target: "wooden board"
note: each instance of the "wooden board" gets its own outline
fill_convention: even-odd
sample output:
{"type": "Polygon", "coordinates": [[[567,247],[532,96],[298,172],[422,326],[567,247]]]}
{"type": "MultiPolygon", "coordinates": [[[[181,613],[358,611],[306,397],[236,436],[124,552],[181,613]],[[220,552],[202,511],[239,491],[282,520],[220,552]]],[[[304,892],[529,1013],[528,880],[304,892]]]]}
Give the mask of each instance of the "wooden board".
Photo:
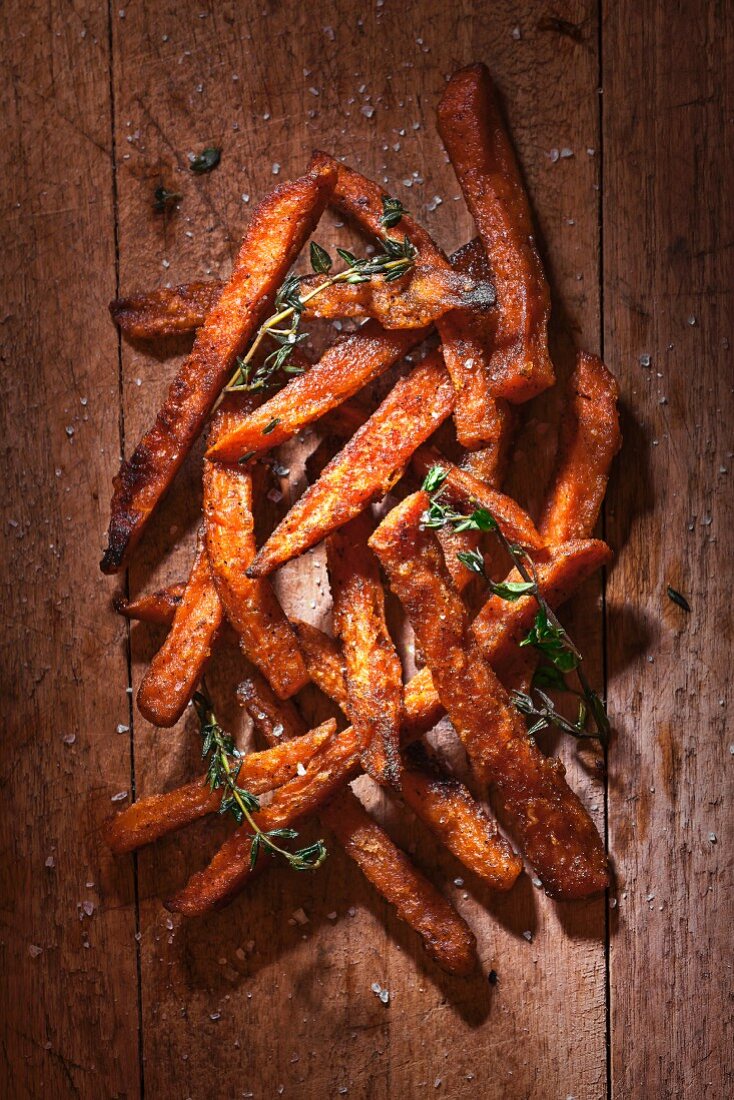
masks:
{"type": "MultiPolygon", "coordinates": [[[[704,17],[693,3],[625,5],[600,13],[590,0],[554,4],[322,3],[173,4],[79,5],[55,13],[11,0],[3,10],[4,113],[12,171],[3,174],[4,304],[0,331],[8,381],[3,411],[9,477],[3,507],[6,696],[10,706],[2,829],[4,1007],[2,1096],[211,1096],[392,1097],[589,1098],[727,1094],[726,993],[727,780],[733,766],[725,731],[731,626],[726,589],[732,418],[726,299],[731,283],[731,204],[724,130],[731,115],[731,26],[716,6],[704,17]],[[245,896],[212,918],[186,924],[170,918],[160,903],[212,850],[217,825],[204,824],[131,858],[111,862],[97,838],[114,794],[162,791],[194,773],[197,747],[190,725],[156,733],[129,705],[160,633],[137,626],[128,633],[108,608],[113,590],[141,591],[186,574],[200,503],[198,455],[192,457],[122,582],[98,574],[112,473],[150,419],[178,361],[118,341],[105,312],[114,291],[227,273],[253,204],[273,183],[300,172],[312,146],[324,146],[386,183],[449,249],[473,232],[435,130],[433,111],[447,73],[472,60],[486,60],[497,79],[534,204],[554,294],[554,354],[564,376],[574,345],[604,351],[624,389],[626,447],[614,479],[605,532],[620,554],[608,583],[602,630],[600,582],[587,587],[567,616],[598,680],[605,674],[617,727],[606,786],[567,743],[559,746],[573,783],[607,832],[617,872],[616,904],[553,905],[525,878],[508,899],[491,898],[386,799],[364,792],[396,838],[458,905],[478,935],[483,971],[468,982],[442,976],[336,847],[318,876],[269,873],[245,896]],[[205,178],[188,172],[188,153],[221,144],[222,165],[205,178]],[[180,211],[164,219],[152,210],[153,191],[161,183],[184,193],[180,211]],[[664,597],[668,581],[692,599],[689,618],[664,597]],[[369,988],[376,980],[392,993],[385,1007],[369,988]],[[302,906],[308,925],[288,922],[302,906]]],[[[531,409],[511,480],[536,505],[552,446],[559,399],[554,394],[531,409]]],[[[323,604],[310,566],[289,571],[284,601],[316,620],[323,604]]],[[[213,685],[232,722],[236,661],[228,661],[213,685]]],[[[321,234],[327,244],[343,237],[331,218],[321,234]]]]}

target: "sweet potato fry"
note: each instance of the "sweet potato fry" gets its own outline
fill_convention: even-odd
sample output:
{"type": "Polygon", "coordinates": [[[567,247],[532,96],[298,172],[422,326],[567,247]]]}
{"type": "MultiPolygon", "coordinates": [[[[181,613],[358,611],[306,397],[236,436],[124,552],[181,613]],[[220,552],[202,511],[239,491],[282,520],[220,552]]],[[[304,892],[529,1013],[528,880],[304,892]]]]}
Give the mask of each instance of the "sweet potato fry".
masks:
{"type": "Polygon", "coordinates": [[[616,381],[598,357],[581,352],[578,357],[576,368],[570,380],[568,404],[561,428],[559,457],[554,479],[540,522],[544,539],[550,543],[560,543],[579,538],[589,538],[593,533],[607,486],[610,465],[621,444],[617,406],[619,391],[616,381]]]}
{"type": "Polygon", "coordinates": [[[144,436],[115,479],[107,550],[102,561],[103,572],[114,573],[122,567],[141,535],[155,506],[166,492],[234,368],[236,360],[263,319],[280,284],[317,223],[334,185],[335,172],[326,168],[279,187],[260,204],[254,214],[229,281],[219,301],[198,332],[193,349],[179,371],[152,428],[144,436]]]}
{"type": "Polygon", "coordinates": [[[245,571],[255,555],[254,521],[252,511],[252,476],[246,469],[204,461],[204,506],[206,547],[216,587],[227,618],[237,632],[242,650],[247,658],[263,672],[279,696],[286,698],[308,683],[308,674],[294,634],[271,585],[266,579],[249,577],[245,571]]]}
{"type": "Polygon", "coordinates": [[[513,851],[510,845],[499,833],[495,822],[487,815],[466,786],[453,776],[447,773],[432,753],[428,752],[422,742],[418,741],[410,745],[405,751],[403,759],[403,798],[416,814],[434,833],[463,865],[496,889],[509,889],[522,871],[522,861],[513,851]]]}
{"type": "Polygon", "coordinates": [[[155,725],[162,727],[172,727],[184,712],[200,679],[222,620],[222,606],[211,572],[202,534],[200,534],[195,561],[180,604],[175,612],[171,629],[163,644],[152,660],[141,682],[137,696],[138,708],[143,716],[155,725]]]}
{"type": "Polygon", "coordinates": [[[416,447],[427,439],[451,412],[454,400],[453,388],[438,353],[431,353],[395,386],[376,411],[338,455],[327,465],[318,481],[306,490],[260,550],[248,571],[249,575],[257,577],[267,575],[291,558],[296,557],[359,514],[370,502],[383,496],[401,476],[405,465],[416,447]]]}
{"type": "MultiPolygon", "coordinates": [[[[345,850],[383,897],[396,908],[397,914],[421,936],[426,950],[442,968],[456,974],[469,974],[476,966],[474,936],[454,909],[418,870],[372,818],[351,790],[343,789],[319,811],[321,819],[332,831],[345,850]]],[[[291,703],[283,704],[276,700],[259,678],[242,685],[240,694],[257,728],[269,743],[274,739],[274,729],[283,730],[280,736],[297,737],[303,722],[291,703]]],[[[347,695],[342,676],[342,694],[347,695]]]]}
{"type": "Polygon", "coordinates": [[[293,379],[242,422],[238,429],[223,434],[207,451],[207,458],[234,463],[245,454],[258,454],[278,446],[343,402],[383,373],[426,337],[428,330],[384,330],[377,322],[369,321],[355,333],[338,340],[306,374],[293,379]]]}
{"type": "Polygon", "coordinates": [[[385,617],[384,595],[377,561],[366,544],[374,528],[371,518],[365,511],[327,540],[327,557],[333,601],[333,630],[343,647],[348,695],[347,714],[362,744],[361,764],[373,778],[396,789],[400,789],[400,729],[403,705],[402,666],[391,638],[385,617]]]}
{"type": "MultiPolygon", "coordinates": [[[[488,278],[479,284],[460,271],[453,271],[442,265],[418,264],[398,281],[388,282],[378,276],[368,282],[333,285],[308,302],[303,313],[304,320],[314,317],[325,319],[345,317],[374,318],[387,328],[417,328],[427,326],[449,310],[460,307],[467,309],[477,306],[485,310],[492,293],[488,278]]],[[[192,333],[204,323],[207,315],[219,301],[225,284],[217,279],[207,283],[194,282],[171,288],[162,288],[110,302],[110,314],[125,335],[135,339],[150,339],[192,333]]],[[[307,292],[324,280],[322,276],[309,276],[302,279],[303,292],[307,292]]]]}
{"type": "MultiPolygon", "coordinates": [[[[105,827],[104,836],[109,847],[116,854],[132,851],[209,814],[219,811],[223,793],[221,789],[211,790],[205,777],[171,791],[143,798],[116,815],[105,827]]],[[[275,744],[265,751],[250,753],[242,758],[237,784],[256,795],[276,788],[294,777],[300,764],[305,766],[317,751],[335,733],[336,723],[331,721],[305,734],[296,741],[275,744]]]]}
{"type": "MultiPolygon", "coordinates": [[[[511,888],[523,866],[509,844],[462,783],[444,771],[436,759],[429,766],[421,762],[419,756],[400,759],[410,773],[401,789],[401,798],[457,858],[495,889],[505,890],[511,888]]],[[[310,673],[315,683],[347,713],[349,703],[344,662],[336,641],[316,628],[307,624],[295,623],[303,647],[310,673]]],[[[403,740],[415,736],[415,729],[403,728],[403,740]]]]}
{"type": "Polygon", "coordinates": [[[450,78],[438,107],[438,129],[483,242],[491,266],[497,298],[496,317],[490,366],[494,393],[516,401],[526,401],[553,383],[554,374],[547,347],[547,327],[550,310],[550,294],[535,243],[529,206],[509,137],[504,127],[493,83],[486,67],[480,63],[460,70],[450,78]]]}
{"type": "Polygon", "coordinates": [[[418,493],[403,502],[389,514],[369,541],[387,571],[391,586],[404,605],[424,653],[439,696],[468,753],[478,777],[490,785],[500,814],[552,896],[563,898],[583,897],[603,889],[608,883],[605,852],[592,820],[566,783],[561,762],[545,758],[527,734],[525,725],[474,637],[460,597],[453,588],[436,537],[420,523],[428,501],[426,493],[418,493]]]}
{"type": "Polygon", "coordinates": [[[114,608],[118,613],[131,620],[153,623],[171,624],[177,609],[180,605],[186,586],[185,582],[180,582],[150,594],[144,594],[131,600],[121,596],[114,598],[114,608]]]}
{"type": "Polygon", "coordinates": [[[529,549],[538,550],[543,547],[543,541],[529,516],[512,498],[480,481],[469,472],[453,464],[434,448],[426,444],[416,449],[411,460],[412,467],[422,481],[432,467],[440,466],[447,475],[442,487],[442,497],[453,505],[471,509],[481,507],[491,513],[511,540],[529,549]]]}
{"type": "Polygon", "coordinates": [[[192,333],[203,324],[208,314],[218,302],[226,285],[223,281],[213,280],[209,282],[196,282],[158,289],[113,300],[109,307],[111,317],[125,335],[133,339],[147,340],[192,333]]]}
{"type": "MultiPolygon", "coordinates": [[[[465,342],[468,336],[456,314],[450,313],[436,321],[442,343],[442,350],[456,393],[454,418],[459,439],[464,446],[475,448],[494,438],[498,432],[496,408],[483,371],[475,368],[465,342]]],[[[386,192],[377,184],[322,152],[316,152],[312,158],[311,167],[335,167],[339,173],[331,201],[342,213],[353,220],[365,231],[381,238],[387,234],[381,220],[386,192]]],[[[424,228],[406,214],[390,235],[400,241],[405,234],[417,250],[420,260],[436,266],[443,265],[449,266],[449,262],[424,228]]],[[[494,295],[486,297],[486,305],[490,306],[494,295]]]]}

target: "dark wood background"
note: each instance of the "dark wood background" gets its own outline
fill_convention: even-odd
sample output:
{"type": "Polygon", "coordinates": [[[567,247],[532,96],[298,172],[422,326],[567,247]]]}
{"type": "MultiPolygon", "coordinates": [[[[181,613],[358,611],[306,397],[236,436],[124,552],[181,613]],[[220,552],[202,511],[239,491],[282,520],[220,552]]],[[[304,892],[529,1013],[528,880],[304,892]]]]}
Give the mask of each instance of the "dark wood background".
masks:
{"type": "MultiPolygon", "coordinates": [[[[731,783],[734,735],[731,724],[732,350],[732,6],[723,0],[475,2],[143,2],[42,4],[8,0],[2,7],[2,220],[3,672],[1,954],[3,1097],[302,1097],[674,1098],[731,1096],[731,783]],[[485,60],[497,77],[534,205],[553,286],[559,363],[568,359],[569,342],[602,353],[622,384],[625,448],[616,465],[602,527],[619,556],[604,586],[591,585],[570,612],[606,684],[616,728],[607,782],[585,769],[570,743],[560,747],[575,784],[605,830],[617,880],[608,897],[580,905],[553,905],[525,879],[509,899],[489,899],[474,883],[452,884],[461,871],[412,825],[381,806],[390,827],[457,902],[479,936],[483,973],[467,982],[441,976],[339,852],[317,876],[264,875],[255,890],[212,919],[181,926],[157,900],[205,860],[213,839],[207,826],[116,863],[105,853],[98,834],[118,792],[152,793],[192,774],[195,746],[190,729],[156,734],[131,709],[130,694],[157,640],[153,632],[127,628],[109,609],[115,587],[135,592],[186,569],[198,504],[196,462],[190,463],[125,580],[117,584],[98,573],[112,474],[149,420],[176,363],[119,342],[105,309],[114,292],[227,271],[253,204],[276,180],[300,173],[310,147],[320,144],[387,182],[449,249],[471,235],[470,222],[434,129],[434,110],[447,72],[472,60],[485,60]],[[187,154],[214,142],[224,148],[220,169],[199,179],[187,171],[187,154]],[[166,220],[152,212],[152,191],[161,181],[184,192],[179,213],[166,220]],[[687,594],[690,616],[666,599],[667,583],[687,594]],[[375,980],[392,992],[387,1008],[370,991],[375,980]],[[300,906],[310,923],[288,923],[300,906]]],[[[521,466],[538,482],[533,445],[548,428],[543,404],[531,414],[521,466]]],[[[312,593],[304,572],[291,581],[291,599],[308,607],[312,593]]]]}

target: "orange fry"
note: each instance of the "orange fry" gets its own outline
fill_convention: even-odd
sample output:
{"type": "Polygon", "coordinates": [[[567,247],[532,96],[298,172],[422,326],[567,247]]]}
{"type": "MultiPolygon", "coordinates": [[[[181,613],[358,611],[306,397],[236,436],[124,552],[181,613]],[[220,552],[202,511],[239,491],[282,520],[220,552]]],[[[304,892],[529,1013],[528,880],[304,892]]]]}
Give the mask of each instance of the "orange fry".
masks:
{"type": "Polygon", "coordinates": [[[432,434],[451,412],[454,400],[454,392],[440,357],[432,352],[409,375],[398,382],[373,415],[326,467],[318,481],[306,490],[260,550],[248,571],[249,575],[257,577],[267,575],[290,559],[298,556],[360,513],[371,501],[383,497],[400,477],[413,451],[432,434]]]}
{"type": "MultiPolygon", "coordinates": [[[[116,854],[132,851],[209,814],[217,812],[221,804],[223,789],[211,790],[205,777],[168,792],[142,798],[115,816],[105,827],[104,836],[109,847],[116,854]]],[[[298,764],[305,765],[336,730],[336,723],[332,721],[307,733],[294,742],[280,744],[261,752],[254,752],[242,757],[237,781],[239,786],[256,795],[277,788],[297,774],[298,764]]]]}
{"type": "Polygon", "coordinates": [[[451,583],[436,536],[420,524],[429,499],[425,493],[417,493],[396,507],[381,524],[370,542],[388,574],[391,586],[404,605],[425,656],[440,699],[467,750],[478,777],[491,786],[500,813],[551,895],[562,898],[584,897],[597,892],[608,884],[605,851],[591,818],[566,783],[561,762],[545,758],[527,734],[526,726],[481,650],[471,630],[463,603],[451,583]]]}
{"type": "Polygon", "coordinates": [[[621,444],[617,406],[619,391],[617,382],[598,357],[581,352],[578,356],[576,368],[570,380],[570,397],[561,428],[559,457],[554,480],[540,522],[541,532],[548,543],[559,543],[578,538],[588,538],[592,535],[606,490],[611,463],[621,444]]]}
{"type": "Polygon", "coordinates": [[[114,608],[118,613],[131,620],[156,623],[172,624],[176,609],[180,606],[186,586],[185,582],[179,582],[166,588],[150,594],[144,594],[131,600],[121,596],[114,599],[114,608]]]}
{"type": "MultiPolygon", "coordinates": [[[[346,317],[377,319],[385,328],[407,329],[427,326],[449,310],[459,307],[470,308],[475,304],[486,308],[488,279],[477,289],[476,283],[459,271],[453,271],[442,265],[418,264],[398,281],[388,281],[377,275],[368,282],[332,285],[308,302],[303,312],[304,319],[315,317],[326,319],[346,317]]],[[[202,325],[221,297],[225,284],[217,279],[207,283],[194,282],[170,288],[162,288],[116,300],[110,303],[111,316],[124,334],[134,339],[150,339],[192,333],[202,325]]],[[[308,276],[300,280],[304,294],[325,280],[320,276],[308,276]]]]}
{"type": "Polygon", "coordinates": [[[383,373],[426,337],[428,330],[384,330],[377,322],[369,321],[355,333],[338,340],[306,374],[292,379],[287,385],[241,422],[237,429],[222,433],[221,437],[211,444],[207,452],[208,458],[226,462],[236,462],[245,454],[258,454],[278,446],[343,402],[383,373]]]}
{"type": "Polygon", "coordinates": [[[195,561],[180,604],[175,612],[171,629],[162,646],[151,662],[141,682],[137,697],[138,708],[143,716],[155,725],[162,727],[172,727],[184,712],[200,679],[222,620],[222,607],[212,576],[201,533],[195,561]]]}
{"type": "Polygon", "coordinates": [[[286,698],[296,692],[308,682],[308,675],[294,633],[268,580],[250,578],[245,571],[255,556],[254,521],[252,510],[252,477],[248,471],[240,467],[225,466],[204,460],[204,505],[206,544],[215,584],[227,618],[237,632],[242,650],[247,658],[263,672],[279,696],[286,698]]]}
{"type": "Polygon", "coordinates": [[[335,172],[324,168],[278,188],[257,207],[239,253],[231,279],[197,335],[193,350],[181,367],[152,428],[145,435],[115,478],[107,549],[102,561],[103,572],[112,573],[119,571],[139,539],[153,511],[171,483],[234,368],[237,359],[265,317],[276,292],[321,215],[334,184],[335,172]]]}
{"type": "MultiPolygon", "coordinates": [[[[473,448],[491,440],[498,434],[497,411],[483,371],[476,368],[464,342],[469,336],[464,330],[461,317],[452,312],[436,321],[442,343],[442,352],[457,395],[454,416],[459,441],[466,447],[473,448]]],[[[388,195],[379,185],[322,152],[316,152],[310,161],[313,167],[333,166],[338,172],[337,183],[331,199],[333,205],[367,232],[379,238],[387,234],[382,224],[383,200],[388,195]]],[[[419,260],[449,267],[449,262],[424,228],[405,213],[397,226],[388,232],[390,236],[400,242],[405,235],[417,250],[419,260]]],[[[486,308],[492,304],[495,296],[488,294],[485,303],[486,308]]]]}
{"type": "Polygon", "coordinates": [[[494,393],[516,402],[527,400],[554,383],[554,374],[547,347],[547,327],[550,310],[550,293],[534,240],[531,214],[512,146],[504,126],[491,77],[484,64],[474,64],[456,72],[447,84],[438,108],[438,128],[488,256],[497,296],[490,366],[494,393]]]}
{"type": "Polygon", "coordinates": [[[400,789],[400,727],[403,707],[402,666],[390,635],[385,617],[384,595],[377,561],[366,544],[374,528],[371,518],[364,512],[328,539],[327,554],[333,602],[333,632],[341,641],[344,654],[348,697],[347,714],[362,744],[362,765],[375,780],[400,789]]]}

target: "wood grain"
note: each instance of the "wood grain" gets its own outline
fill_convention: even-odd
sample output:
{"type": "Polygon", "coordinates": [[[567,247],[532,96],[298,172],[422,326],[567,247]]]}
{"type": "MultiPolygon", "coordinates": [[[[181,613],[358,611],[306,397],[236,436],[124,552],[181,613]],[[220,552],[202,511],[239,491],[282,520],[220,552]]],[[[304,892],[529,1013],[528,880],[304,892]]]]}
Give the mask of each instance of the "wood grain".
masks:
{"type": "MultiPolygon", "coordinates": [[[[609,5],[600,28],[596,0],[379,3],[249,0],[247,4],[131,0],[127,5],[44,6],[10,1],[3,9],[3,125],[10,170],[3,173],[3,307],[0,337],[7,381],[2,411],[6,460],[2,641],[9,716],[3,797],[0,960],[4,974],[0,1093],[11,1098],[43,1095],[178,1098],[299,1096],[412,1097],[564,1098],[722,1096],[731,1091],[731,1052],[725,1048],[727,921],[726,779],[732,768],[726,728],[731,623],[724,579],[730,572],[732,391],[726,308],[731,285],[730,117],[733,28],[724,4],[609,5]],[[550,902],[524,877],[509,897],[494,898],[365,778],[357,788],[397,840],[458,906],[478,936],[483,972],[470,982],[443,976],[335,845],[318,876],[270,872],[228,909],[202,921],[179,923],[159,903],[209,860],[223,823],[207,820],[132,857],[111,861],[97,836],[117,791],[154,794],[196,775],[199,752],[191,718],[157,732],[128,705],[162,636],[158,627],[120,622],[107,607],[116,584],[97,572],[120,439],[128,455],[160,402],[188,342],[119,347],[105,304],[118,292],[227,274],[253,205],[274,183],[301,173],[313,145],[342,156],[395,192],[448,251],[474,233],[435,129],[434,110],[447,73],[474,60],[486,60],[497,82],[532,200],[553,295],[553,354],[561,382],[571,368],[573,345],[604,352],[626,396],[625,447],[613,478],[605,532],[621,556],[609,581],[604,661],[600,582],[593,582],[562,616],[586,654],[592,681],[607,680],[618,732],[610,754],[609,839],[617,873],[616,906],[550,902]],[[221,166],[205,177],[190,173],[187,155],[213,143],[223,146],[221,166]],[[183,192],[180,208],[163,217],[152,210],[158,184],[183,192]],[[688,618],[664,596],[667,582],[685,593],[694,609],[688,618]],[[392,994],[387,1007],[370,990],[376,980],[392,994]]],[[[188,461],[117,590],[150,591],[189,572],[201,502],[201,450],[188,461]]],[[[508,483],[536,517],[552,463],[560,398],[558,388],[527,407],[508,483]]],[[[329,611],[324,556],[320,550],[285,569],[277,584],[287,609],[322,625],[329,611]]],[[[605,793],[594,756],[559,744],[572,783],[603,828],[605,793]]],[[[209,681],[225,723],[250,737],[233,699],[240,658],[223,645],[209,681]]],[[[294,471],[277,514],[304,488],[299,463],[314,440],[285,447],[294,471]]],[[[330,215],[318,239],[344,242],[330,215]]],[[[446,730],[433,739],[455,752],[446,730]]]]}
{"type": "Polygon", "coordinates": [[[610,754],[609,837],[618,875],[610,950],[612,1083],[615,1096],[635,1096],[642,1078],[650,1095],[724,1097],[733,1092],[730,950],[731,878],[731,686],[732,618],[730,606],[734,400],[730,301],[734,282],[731,117],[734,94],[734,13],[730,5],[656,4],[618,4],[604,22],[604,342],[610,364],[620,380],[626,409],[625,445],[608,505],[607,530],[611,543],[625,546],[609,582],[607,624],[611,705],[618,718],[618,736],[610,754]],[[688,615],[665,596],[668,583],[685,595],[693,609],[688,615]],[[623,77],[622,69],[639,74],[632,83],[623,77]]]}

